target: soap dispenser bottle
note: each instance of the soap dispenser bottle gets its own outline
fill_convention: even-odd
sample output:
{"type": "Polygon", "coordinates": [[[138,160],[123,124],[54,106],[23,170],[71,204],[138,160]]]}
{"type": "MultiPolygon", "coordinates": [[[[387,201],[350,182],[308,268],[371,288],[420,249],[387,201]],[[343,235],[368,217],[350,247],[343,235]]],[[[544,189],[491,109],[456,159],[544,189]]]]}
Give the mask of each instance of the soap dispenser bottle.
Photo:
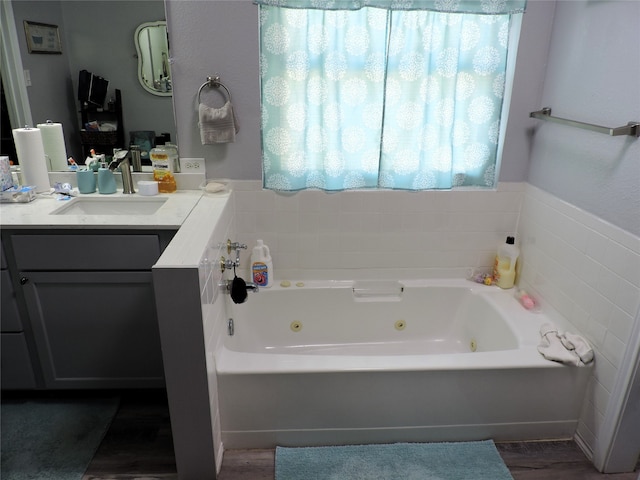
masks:
{"type": "Polygon", "coordinates": [[[268,288],[272,286],[273,282],[273,271],[272,256],[271,258],[269,247],[263,243],[263,240],[259,239],[257,241],[257,245],[253,248],[251,258],[251,273],[253,282],[258,286],[268,288]]]}
{"type": "Polygon", "coordinates": [[[102,162],[98,171],[98,189],[100,194],[112,194],[116,192],[116,185],[115,178],[113,173],[107,166],[107,162],[102,162]]]}
{"type": "Polygon", "coordinates": [[[515,245],[515,238],[512,236],[508,236],[505,243],[500,246],[495,259],[493,273],[493,279],[497,286],[504,289],[508,289],[514,287],[516,272],[516,263],[519,256],[519,250],[515,245]]]}

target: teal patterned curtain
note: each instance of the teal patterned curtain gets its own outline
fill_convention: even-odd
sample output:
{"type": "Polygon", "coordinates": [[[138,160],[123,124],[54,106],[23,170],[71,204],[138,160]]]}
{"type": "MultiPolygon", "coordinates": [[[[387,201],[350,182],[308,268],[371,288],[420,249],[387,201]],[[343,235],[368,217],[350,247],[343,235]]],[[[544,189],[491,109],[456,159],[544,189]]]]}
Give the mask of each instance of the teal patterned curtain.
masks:
{"type": "MultiPolygon", "coordinates": [[[[356,188],[447,189],[457,186],[493,186],[505,79],[510,13],[494,13],[499,8],[520,8],[525,5],[519,1],[398,0],[390,3],[398,10],[369,6],[383,1],[310,0],[314,8],[284,8],[263,4],[260,8],[260,64],[262,107],[263,181],[265,188],[286,191],[314,188],[333,191],[356,188]],[[472,6],[482,14],[446,13],[454,4],[472,6]],[[417,4],[428,4],[442,11],[415,10],[417,4]],[[346,3],[358,9],[326,10],[317,7],[342,8],[346,3]]],[[[270,3],[300,7],[301,1],[278,0],[270,3]]]]}
{"type": "Polygon", "coordinates": [[[391,10],[417,10],[456,13],[489,14],[487,15],[521,13],[525,12],[526,0],[254,0],[256,4],[263,5],[303,9],[336,10],[356,10],[366,7],[373,7],[391,10]]]}

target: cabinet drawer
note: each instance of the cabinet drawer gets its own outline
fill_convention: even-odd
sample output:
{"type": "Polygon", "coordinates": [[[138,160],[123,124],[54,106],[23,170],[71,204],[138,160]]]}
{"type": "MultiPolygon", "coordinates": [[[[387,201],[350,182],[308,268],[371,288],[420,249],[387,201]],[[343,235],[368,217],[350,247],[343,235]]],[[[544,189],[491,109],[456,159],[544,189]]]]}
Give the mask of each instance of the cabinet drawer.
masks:
{"type": "Polygon", "coordinates": [[[1,338],[0,347],[1,356],[0,361],[0,376],[2,389],[34,389],[36,384],[31,361],[24,334],[18,333],[3,333],[0,337],[1,338]]]}
{"type": "Polygon", "coordinates": [[[161,253],[159,236],[147,234],[94,234],[80,235],[70,234],[48,235],[27,235],[17,234],[11,236],[12,244],[18,269],[22,271],[37,270],[41,271],[48,270],[84,271],[99,270],[105,271],[114,270],[148,270],[155,264],[161,253]]]}

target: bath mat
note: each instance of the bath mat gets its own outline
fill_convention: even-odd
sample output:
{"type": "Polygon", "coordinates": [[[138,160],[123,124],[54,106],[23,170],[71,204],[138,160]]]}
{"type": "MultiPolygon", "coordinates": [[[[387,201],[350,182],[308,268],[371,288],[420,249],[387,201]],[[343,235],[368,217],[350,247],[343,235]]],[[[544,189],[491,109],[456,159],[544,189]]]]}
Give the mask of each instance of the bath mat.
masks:
{"type": "Polygon", "coordinates": [[[457,480],[514,480],[492,441],[484,441],[444,443],[398,443],[394,444],[288,448],[280,447],[276,448],[276,480],[457,480]]]}
{"type": "Polygon", "coordinates": [[[7,400],[3,399],[1,407],[1,448],[0,452],[2,480],[81,480],[84,473],[107,430],[117,410],[119,402],[117,398],[66,399],[7,400]]]}

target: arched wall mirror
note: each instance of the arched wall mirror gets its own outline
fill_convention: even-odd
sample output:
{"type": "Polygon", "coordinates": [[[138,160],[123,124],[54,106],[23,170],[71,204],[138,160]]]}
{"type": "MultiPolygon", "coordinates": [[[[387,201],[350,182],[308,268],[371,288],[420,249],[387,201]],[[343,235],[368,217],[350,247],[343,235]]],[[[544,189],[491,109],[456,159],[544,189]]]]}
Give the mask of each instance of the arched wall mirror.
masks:
{"type": "Polygon", "coordinates": [[[150,93],[161,96],[172,96],[171,74],[169,60],[166,21],[158,21],[156,22],[146,22],[140,25],[135,31],[134,38],[138,60],[138,79],[143,88],[150,93]]]}

